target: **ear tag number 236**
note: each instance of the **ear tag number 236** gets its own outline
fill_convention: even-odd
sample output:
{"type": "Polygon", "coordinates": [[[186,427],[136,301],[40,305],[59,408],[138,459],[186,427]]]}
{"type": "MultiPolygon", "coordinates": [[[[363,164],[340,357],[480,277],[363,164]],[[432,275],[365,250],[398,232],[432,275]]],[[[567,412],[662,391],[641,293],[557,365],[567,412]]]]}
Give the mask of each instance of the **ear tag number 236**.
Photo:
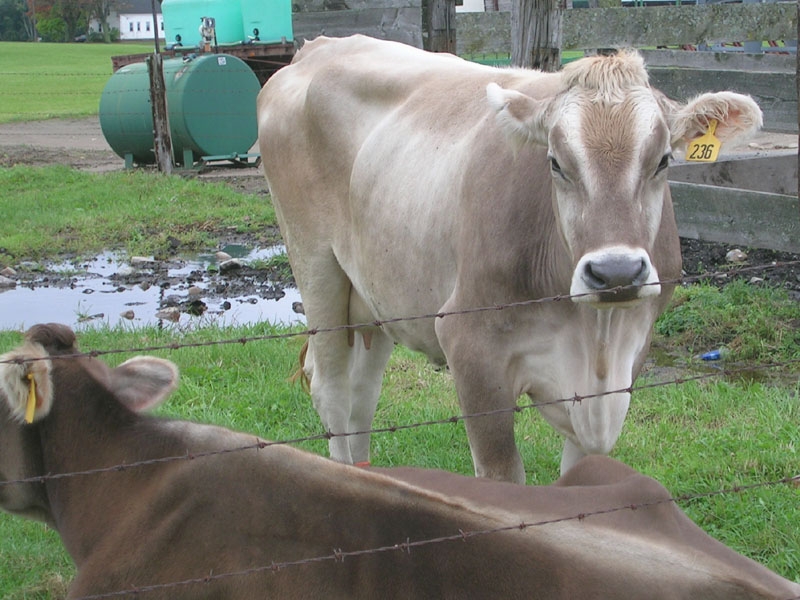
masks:
{"type": "Polygon", "coordinates": [[[686,160],[697,162],[716,162],[720,150],[721,144],[720,140],[714,135],[718,123],[717,120],[712,119],[709,123],[707,132],[701,136],[691,141],[686,152],[686,160]]]}

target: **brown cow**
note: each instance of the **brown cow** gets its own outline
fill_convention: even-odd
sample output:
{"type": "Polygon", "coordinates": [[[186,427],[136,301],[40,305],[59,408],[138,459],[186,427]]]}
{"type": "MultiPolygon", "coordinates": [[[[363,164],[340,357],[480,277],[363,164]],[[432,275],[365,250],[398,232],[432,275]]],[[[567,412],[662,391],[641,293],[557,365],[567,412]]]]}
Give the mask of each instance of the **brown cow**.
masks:
{"type": "Polygon", "coordinates": [[[530,487],[416,469],[366,471],[285,446],[259,447],[255,436],[206,425],[155,418],[138,414],[164,397],[176,385],[177,368],[163,359],[138,357],[112,369],[96,358],[49,358],[76,352],[74,332],[63,325],[39,325],[29,330],[24,347],[0,357],[0,508],[46,522],[57,529],[78,570],[67,597],[72,600],[86,596],[168,599],[430,598],[665,599],[786,599],[800,595],[800,588],[708,537],[679,510],[661,485],[606,457],[587,457],[554,486],[530,487]],[[519,525],[642,503],[657,504],[523,529],[519,525]],[[34,423],[24,422],[31,373],[36,383],[34,423]],[[155,460],[146,466],[120,470],[113,466],[155,460]],[[284,563],[319,557],[323,559],[298,566],[284,563]],[[418,546],[413,543],[442,537],[453,539],[418,546]],[[69,477],[41,476],[108,469],[69,477]],[[355,556],[348,553],[379,548],[386,550],[355,556]],[[207,456],[201,453],[250,448],[207,456]],[[468,536],[505,527],[509,530],[468,536]]]}
{"type": "MultiPolygon", "coordinates": [[[[556,74],[484,66],[395,43],[356,36],[343,39],[319,38],[308,43],[263,88],[258,98],[259,141],[264,168],[310,328],[328,328],[390,320],[381,327],[364,327],[357,344],[350,329],[312,336],[305,362],[314,403],[326,428],[334,433],[368,431],[374,416],[386,363],[395,342],[425,353],[433,362],[449,364],[464,414],[495,411],[494,415],[465,422],[477,475],[524,483],[524,469],[514,438],[512,410],[521,394],[541,403],[540,412],[565,438],[562,473],[585,454],[608,454],[619,436],[631,397],[625,390],[575,404],[551,401],[628,389],[648,351],[652,325],[670,298],[673,285],[658,282],[680,277],[680,249],[667,180],[667,168],[673,148],[699,136],[716,119],[716,137],[726,141],[761,125],[761,111],[749,97],[727,92],[705,94],[683,105],[671,101],[650,87],[641,56],[632,52],[575,61],[556,74]],[[409,320],[396,318],[460,311],[569,294],[574,301],[537,303],[509,309],[409,320]]],[[[331,438],[330,456],[344,463],[369,461],[369,435],[331,438]]]]}

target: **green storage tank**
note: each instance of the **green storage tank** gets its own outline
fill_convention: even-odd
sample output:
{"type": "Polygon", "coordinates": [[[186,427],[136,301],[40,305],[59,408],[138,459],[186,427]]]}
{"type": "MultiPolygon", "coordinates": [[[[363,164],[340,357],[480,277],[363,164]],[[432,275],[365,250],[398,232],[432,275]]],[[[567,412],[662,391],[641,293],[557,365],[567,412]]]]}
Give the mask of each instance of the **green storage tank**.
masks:
{"type": "Polygon", "coordinates": [[[215,18],[216,38],[217,44],[240,44],[246,39],[243,30],[241,6],[239,0],[162,0],[161,7],[165,30],[165,43],[169,46],[178,44],[186,48],[199,47],[202,43],[200,27],[203,16],[215,18]]]}
{"type": "MultiPolygon", "coordinates": [[[[190,58],[176,58],[163,60],[169,122],[175,162],[188,167],[201,157],[239,155],[247,154],[257,139],[256,98],[261,88],[257,77],[244,61],[232,56],[223,54],[208,54],[190,58]]],[[[109,146],[131,166],[134,162],[140,164],[155,163],[153,125],[147,64],[137,63],[120,68],[108,81],[102,93],[99,108],[100,125],[109,146]]]]}
{"type": "Polygon", "coordinates": [[[290,0],[241,0],[241,9],[245,39],[257,43],[263,43],[292,42],[294,38],[292,22],[292,6],[290,0]]]}

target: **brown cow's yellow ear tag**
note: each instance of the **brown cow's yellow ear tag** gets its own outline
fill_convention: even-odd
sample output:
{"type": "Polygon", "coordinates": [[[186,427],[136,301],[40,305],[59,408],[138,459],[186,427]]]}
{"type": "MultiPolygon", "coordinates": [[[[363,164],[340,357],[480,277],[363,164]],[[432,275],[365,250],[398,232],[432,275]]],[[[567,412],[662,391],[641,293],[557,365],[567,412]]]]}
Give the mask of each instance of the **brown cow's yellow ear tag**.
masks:
{"type": "Polygon", "coordinates": [[[690,142],[686,152],[686,160],[696,162],[712,162],[716,161],[720,150],[721,144],[720,140],[715,136],[715,132],[718,122],[713,118],[709,123],[708,129],[706,133],[690,142]]]}
{"type": "Polygon", "coordinates": [[[34,418],[36,406],[36,385],[34,376],[32,373],[28,373],[27,377],[30,382],[29,388],[29,392],[26,406],[25,419],[25,423],[31,424],[34,418]]]}

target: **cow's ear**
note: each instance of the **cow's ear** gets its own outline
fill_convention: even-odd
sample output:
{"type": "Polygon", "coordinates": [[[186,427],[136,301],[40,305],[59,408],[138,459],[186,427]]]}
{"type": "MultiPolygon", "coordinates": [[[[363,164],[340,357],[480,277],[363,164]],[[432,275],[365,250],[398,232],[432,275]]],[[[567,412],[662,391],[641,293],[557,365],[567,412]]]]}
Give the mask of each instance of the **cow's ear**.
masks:
{"type": "Polygon", "coordinates": [[[731,92],[704,93],[684,105],[673,103],[662,103],[666,110],[671,132],[673,146],[682,146],[706,133],[712,120],[717,120],[715,135],[721,142],[729,141],[754,134],[763,124],[763,113],[754,100],[749,96],[731,92]]]}
{"type": "Polygon", "coordinates": [[[138,356],[126,361],[111,371],[111,381],[110,386],[116,397],[134,411],[139,412],[154,408],[161,404],[177,386],[179,375],[178,367],[169,360],[154,357],[138,356]]]}
{"type": "Polygon", "coordinates": [[[505,89],[494,83],[489,83],[486,89],[488,102],[491,108],[496,114],[497,122],[514,143],[519,146],[529,143],[547,146],[548,142],[548,130],[547,126],[548,112],[548,103],[534,99],[517,91],[505,89]]]}
{"type": "Polygon", "coordinates": [[[52,406],[52,399],[51,363],[43,346],[37,343],[28,342],[19,348],[0,356],[0,389],[4,397],[1,401],[5,401],[13,418],[24,423],[31,423],[42,419],[49,413],[52,406]]]}

